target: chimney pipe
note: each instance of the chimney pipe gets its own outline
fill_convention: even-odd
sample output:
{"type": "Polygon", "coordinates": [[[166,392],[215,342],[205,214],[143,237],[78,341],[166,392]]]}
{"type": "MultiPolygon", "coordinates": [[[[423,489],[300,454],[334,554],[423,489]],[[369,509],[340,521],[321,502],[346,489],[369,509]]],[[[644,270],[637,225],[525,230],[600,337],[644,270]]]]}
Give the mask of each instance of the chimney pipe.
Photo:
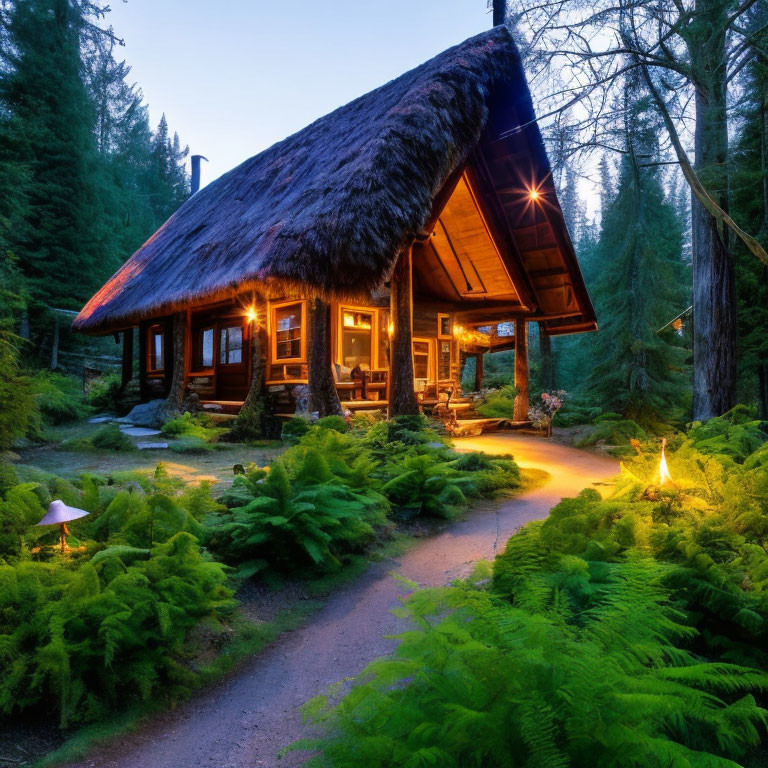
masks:
{"type": "Polygon", "coordinates": [[[493,27],[500,26],[505,24],[506,8],[506,0],[493,0],[493,27]]]}
{"type": "Polygon", "coordinates": [[[197,154],[191,156],[191,195],[194,195],[200,189],[200,159],[208,161],[208,159],[201,155],[197,154]]]}

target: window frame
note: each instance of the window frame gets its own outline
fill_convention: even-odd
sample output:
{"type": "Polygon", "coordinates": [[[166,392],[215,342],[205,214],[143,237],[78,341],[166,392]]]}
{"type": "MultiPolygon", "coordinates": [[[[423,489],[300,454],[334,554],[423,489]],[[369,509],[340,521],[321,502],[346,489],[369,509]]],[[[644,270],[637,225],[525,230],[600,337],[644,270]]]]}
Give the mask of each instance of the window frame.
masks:
{"type": "Polygon", "coordinates": [[[246,347],[247,339],[245,322],[237,322],[234,317],[230,320],[224,319],[216,326],[218,332],[214,337],[215,348],[214,351],[214,359],[217,368],[221,367],[230,368],[237,366],[243,366],[246,362],[246,347]],[[228,356],[229,348],[228,340],[229,336],[228,331],[234,328],[239,328],[241,333],[240,352],[241,359],[236,362],[222,362],[221,358],[222,350],[221,340],[224,333],[227,337],[227,347],[224,354],[228,356]]]}
{"type": "Polygon", "coordinates": [[[217,343],[216,322],[209,322],[198,326],[195,330],[194,334],[193,363],[192,371],[196,372],[212,372],[215,368],[217,357],[217,343]],[[206,331],[211,331],[212,335],[212,359],[210,365],[205,365],[203,358],[203,338],[206,331]]]}
{"type": "MultiPolygon", "coordinates": [[[[378,308],[374,307],[360,307],[340,304],[338,316],[339,320],[338,325],[338,363],[344,367],[344,344],[345,326],[343,321],[345,312],[353,314],[363,314],[370,317],[370,328],[368,329],[370,336],[370,353],[369,372],[378,369],[378,351],[377,347],[379,342],[378,331],[378,308]]],[[[360,331],[367,329],[356,329],[360,331]]]]}
{"type": "Polygon", "coordinates": [[[164,375],[166,362],[166,341],[167,329],[164,324],[156,323],[149,326],[147,330],[147,349],[146,366],[148,375],[164,375]],[[161,361],[161,367],[154,367],[153,362],[155,355],[155,349],[154,344],[155,336],[160,336],[161,340],[161,351],[160,355],[161,361]]]}
{"type": "Polygon", "coordinates": [[[437,347],[436,351],[435,362],[436,372],[435,379],[437,383],[452,381],[452,369],[454,357],[454,347],[452,339],[444,338],[438,338],[436,346],[437,347]],[[445,378],[440,376],[441,371],[440,371],[442,351],[440,346],[443,344],[449,344],[448,369],[448,374],[445,378]]]}
{"type": "Polygon", "coordinates": [[[270,356],[270,364],[279,365],[305,363],[307,358],[307,337],[308,333],[307,316],[307,300],[293,299],[270,304],[269,318],[270,356]],[[300,346],[300,353],[299,357],[281,358],[277,357],[277,311],[295,305],[300,307],[301,325],[300,346]]]}
{"type": "Polygon", "coordinates": [[[415,358],[416,354],[415,347],[415,343],[423,343],[427,345],[427,373],[426,380],[427,384],[432,384],[436,382],[435,369],[435,364],[434,344],[433,346],[434,339],[422,337],[413,337],[411,347],[413,362],[413,372],[414,380],[418,379],[422,380],[425,378],[416,376],[416,367],[415,358]]]}
{"type": "Polygon", "coordinates": [[[446,313],[437,313],[437,338],[445,340],[453,338],[452,329],[453,323],[450,314],[446,313]],[[442,334],[442,319],[447,318],[451,326],[451,331],[447,334],[442,334]]]}

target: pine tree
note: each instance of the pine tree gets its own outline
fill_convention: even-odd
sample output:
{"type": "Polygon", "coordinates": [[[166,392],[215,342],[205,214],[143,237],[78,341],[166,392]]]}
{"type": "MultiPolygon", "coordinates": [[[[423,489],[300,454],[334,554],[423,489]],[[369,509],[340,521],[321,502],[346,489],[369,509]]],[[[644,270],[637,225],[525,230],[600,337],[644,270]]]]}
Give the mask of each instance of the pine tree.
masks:
{"type": "MultiPolygon", "coordinates": [[[[749,24],[757,33],[755,56],[745,70],[743,89],[742,127],[733,155],[732,169],[731,202],[734,215],[739,223],[758,233],[758,238],[764,246],[768,244],[768,60],[758,54],[768,43],[768,33],[765,28],[768,18],[768,9],[756,5],[749,24]]],[[[739,381],[740,399],[749,402],[757,401],[761,418],[768,418],[768,303],[768,270],[737,244],[734,251],[739,302],[739,381]]]]}
{"type": "Polygon", "coordinates": [[[85,83],[81,55],[81,38],[84,22],[82,8],[68,0],[18,0],[11,11],[8,29],[7,71],[0,82],[0,103],[14,117],[5,127],[17,149],[16,161],[28,169],[29,177],[25,190],[28,207],[23,223],[12,233],[10,245],[16,254],[33,298],[46,305],[79,307],[98,282],[102,244],[93,225],[100,213],[96,181],[96,149],[93,132],[93,109],[85,83]]]}
{"type": "Polygon", "coordinates": [[[671,336],[657,332],[688,305],[686,291],[691,279],[681,258],[682,229],[672,204],[666,199],[657,167],[646,162],[657,154],[656,127],[648,116],[647,103],[631,82],[626,89],[625,125],[625,149],[620,166],[617,193],[604,212],[596,258],[600,272],[593,289],[601,330],[594,343],[595,364],[588,382],[589,391],[606,410],[617,411],[647,426],[664,419],[680,417],[684,402],[683,351],[671,336]]]}

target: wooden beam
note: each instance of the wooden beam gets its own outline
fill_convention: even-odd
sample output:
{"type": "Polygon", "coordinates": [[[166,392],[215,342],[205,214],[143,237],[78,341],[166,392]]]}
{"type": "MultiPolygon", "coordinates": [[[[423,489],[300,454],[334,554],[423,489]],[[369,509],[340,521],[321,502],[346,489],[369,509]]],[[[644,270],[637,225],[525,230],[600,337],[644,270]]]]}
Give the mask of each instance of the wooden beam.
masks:
{"type": "Polygon", "coordinates": [[[527,421],[529,408],[529,370],[528,349],[527,322],[523,319],[516,319],[515,324],[515,386],[517,391],[514,403],[514,421],[527,421]]]}
{"type": "Polygon", "coordinates": [[[121,388],[124,389],[133,377],[133,347],[134,349],[133,339],[134,333],[132,328],[123,331],[122,336],[123,345],[122,349],[121,378],[121,388]]]}
{"type": "Polygon", "coordinates": [[[394,329],[391,342],[390,391],[390,412],[392,416],[419,414],[419,408],[414,389],[414,376],[412,334],[413,317],[412,274],[412,251],[410,247],[399,255],[393,271],[390,286],[390,314],[394,329]]]}
{"type": "Polygon", "coordinates": [[[331,336],[332,325],[330,304],[317,297],[308,302],[309,306],[308,317],[309,322],[308,337],[308,369],[309,407],[311,412],[317,412],[321,418],[328,415],[339,415],[343,413],[332,371],[331,336]]]}

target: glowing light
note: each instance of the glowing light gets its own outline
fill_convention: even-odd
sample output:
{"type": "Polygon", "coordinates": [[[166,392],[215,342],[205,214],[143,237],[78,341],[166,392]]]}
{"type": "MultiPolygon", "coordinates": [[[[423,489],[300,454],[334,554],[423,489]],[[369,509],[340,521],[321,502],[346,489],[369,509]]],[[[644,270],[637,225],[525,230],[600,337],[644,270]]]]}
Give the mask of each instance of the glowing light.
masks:
{"type": "Polygon", "coordinates": [[[531,188],[529,191],[529,197],[532,201],[536,201],[539,199],[540,195],[539,191],[535,188],[531,188]]]}
{"type": "Polygon", "coordinates": [[[245,315],[248,322],[251,323],[255,321],[257,317],[256,309],[252,306],[247,308],[245,315]]]}
{"type": "Polygon", "coordinates": [[[659,466],[660,485],[664,485],[667,481],[671,482],[672,480],[668,467],[665,455],[665,449],[667,440],[665,437],[662,442],[661,456],[659,466]]]}
{"type": "Polygon", "coordinates": [[[393,336],[395,328],[394,323],[390,322],[387,329],[389,337],[393,336]]]}

